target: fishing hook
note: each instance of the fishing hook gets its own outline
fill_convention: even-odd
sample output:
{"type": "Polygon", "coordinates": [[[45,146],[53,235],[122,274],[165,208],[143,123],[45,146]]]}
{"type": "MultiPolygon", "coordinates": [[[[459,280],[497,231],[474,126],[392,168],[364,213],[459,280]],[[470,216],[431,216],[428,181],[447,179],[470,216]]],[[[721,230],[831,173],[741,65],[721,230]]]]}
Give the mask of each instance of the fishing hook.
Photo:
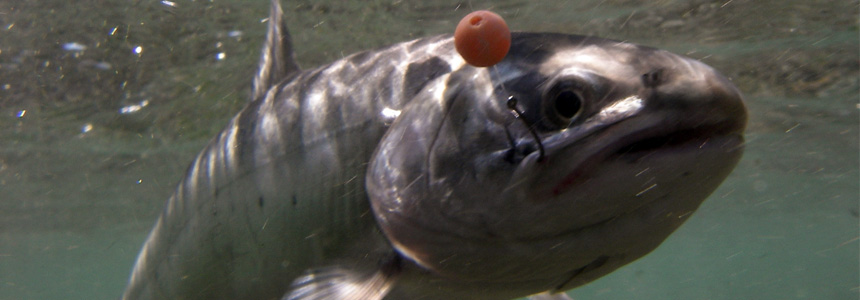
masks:
{"type": "Polygon", "coordinates": [[[538,135],[534,129],[524,117],[522,117],[522,112],[517,107],[517,99],[512,95],[507,98],[507,107],[513,111],[516,118],[521,120],[525,125],[533,137],[536,142],[538,146],[539,152],[539,156],[538,161],[541,162],[545,159],[545,151],[541,141],[538,135]]]}

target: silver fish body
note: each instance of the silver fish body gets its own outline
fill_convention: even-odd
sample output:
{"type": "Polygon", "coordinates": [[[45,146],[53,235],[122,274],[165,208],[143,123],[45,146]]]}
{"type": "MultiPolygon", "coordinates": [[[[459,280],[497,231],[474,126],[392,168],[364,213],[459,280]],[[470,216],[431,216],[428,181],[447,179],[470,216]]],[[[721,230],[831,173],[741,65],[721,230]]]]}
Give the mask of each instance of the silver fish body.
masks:
{"type": "Polygon", "coordinates": [[[361,52],[316,69],[299,72],[277,0],[273,3],[269,33],[254,88],[255,97],[193,161],[147,240],[136,263],[123,299],[507,299],[542,293],[557,293],[592,281],[650,252],[684,221],[732,170],[742,154],[746,113],[740,92],[716,71],[696,61],[659,50],[600,38],[540,33],[514,33],[511,51],[500,64],[486,69],[468,66],[454,49],[450,35],[419,39],[371,52],[361,52]],[[507,99],[516,99],[512,111],[507,99]]]}

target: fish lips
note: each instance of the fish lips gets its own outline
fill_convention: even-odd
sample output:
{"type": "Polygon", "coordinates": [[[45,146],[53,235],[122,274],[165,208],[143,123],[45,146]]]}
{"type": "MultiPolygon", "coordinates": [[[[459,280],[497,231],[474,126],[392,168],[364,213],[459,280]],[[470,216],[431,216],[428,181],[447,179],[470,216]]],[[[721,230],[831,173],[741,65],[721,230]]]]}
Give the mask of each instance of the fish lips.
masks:
{"type": "MultiPolygon", "coordinates": [[[[557,160],[565,161],[564,157],[556,160],[565,153],[581,151],[579,145],[599,141],[600,146],[591,148],[589,152],[578,156],[575,166],[548,191],[551,196],[558,196],[587,181],[588,175],[602,164],[611,161],[622,161],[632,164],[657,156],[678,155],[684,152],[697,152],[701,155],[706,155],[709,150],[721,149],[717,154],[722,153],[732,156],[739,156],[743,153],[744,140],[741,128],[727,122],[716,124],[698,124],[687,126],[682,122],[673,121],[670,117],[651,121],[642,119],[656,119],[652,117],[635,117],[621,122],[613,128],[606,128],[583,139],[546,145],[548,154],[546,164],[552,164],[557,160]],[[630,128],[627,124],[641,124],[645,121],[654,125],[638,128],[630,128]],[[611,138],[611,134],[621,133],[616,138],[611,138]],[[618,131],[631,131],[626,133],[618,131]]],[[[731,169],[733,164],[725,167],[731,169]]]]}

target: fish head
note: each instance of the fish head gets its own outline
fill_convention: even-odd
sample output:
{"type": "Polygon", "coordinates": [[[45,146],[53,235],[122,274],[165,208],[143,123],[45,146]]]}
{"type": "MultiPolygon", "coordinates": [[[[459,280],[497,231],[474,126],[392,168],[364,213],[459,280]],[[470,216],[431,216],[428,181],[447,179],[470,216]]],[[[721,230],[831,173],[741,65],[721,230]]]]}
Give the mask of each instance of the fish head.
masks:
{"type": "Polygon", "coordinates": [[[463,66],[429,83],[403,109],[384,136],[370,162],[366,179],[371,205],[381,230],[398,253],[435,275],[466,282],[521,283],[537,291],[569,289],[594,280],[652,251],[688,218],[730,173],[742,155],[747,114],[740,92],[724,77],[704,63],[664,51],[617,41],[571,35],[514,33],[511,50],[505,60],[490,68],[463,66]]]}

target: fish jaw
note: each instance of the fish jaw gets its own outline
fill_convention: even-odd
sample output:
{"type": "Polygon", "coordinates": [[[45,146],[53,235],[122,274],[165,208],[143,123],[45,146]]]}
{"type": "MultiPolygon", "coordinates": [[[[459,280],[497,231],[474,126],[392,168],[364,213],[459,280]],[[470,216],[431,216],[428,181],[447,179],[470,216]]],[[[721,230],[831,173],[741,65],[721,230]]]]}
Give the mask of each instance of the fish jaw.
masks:
{"type": "Polygon", "coordinates": [[[372,206],[381,229],[400,254],[440,277],[463,281],[524,284],[534,292],[569,289],[594,280],[652,251],[688,218],[730,173],[742,155],[746,112],[741,95],[731,83],[705,64],[660,50],[594,38],[515,34],[510,58],[491,69],[478,70],[467,67],[438,79],[406,108],[383,139],[368,168],[367,184],[372,206]],[[569,81],[583,100],[582,111],[564,127],[547,121],[546,90],[569,81]],[[512,114],[503,104],[508,95],[519,98],[524,114],[512,114]],[[537,142],[547,149],[544,158],[536,149],[537,142]]]}

